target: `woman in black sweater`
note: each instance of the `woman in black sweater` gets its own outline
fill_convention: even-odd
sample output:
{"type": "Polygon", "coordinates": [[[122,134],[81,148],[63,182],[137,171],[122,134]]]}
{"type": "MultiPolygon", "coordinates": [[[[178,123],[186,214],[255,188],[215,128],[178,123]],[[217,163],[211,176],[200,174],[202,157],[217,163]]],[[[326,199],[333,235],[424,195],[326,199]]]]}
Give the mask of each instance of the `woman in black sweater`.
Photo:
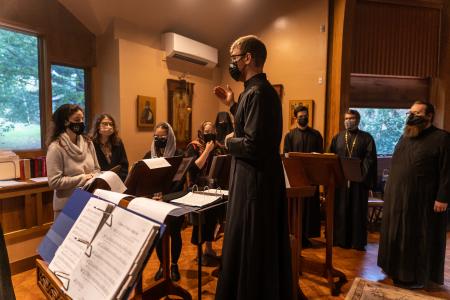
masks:
{"type": "Polygon", "coordinates": [[[96,119],[92,131],[92,138],[95,148],[98,161],[102,171],[106,171],[119,166],[120,168],[118,172],[117,172],[119,176],[124,182],[128,174],[128,167],[129,165],[125,149],[122,141],[119,137],[115,121],[111,115],[107,114],[100,114],[96,119]]]}

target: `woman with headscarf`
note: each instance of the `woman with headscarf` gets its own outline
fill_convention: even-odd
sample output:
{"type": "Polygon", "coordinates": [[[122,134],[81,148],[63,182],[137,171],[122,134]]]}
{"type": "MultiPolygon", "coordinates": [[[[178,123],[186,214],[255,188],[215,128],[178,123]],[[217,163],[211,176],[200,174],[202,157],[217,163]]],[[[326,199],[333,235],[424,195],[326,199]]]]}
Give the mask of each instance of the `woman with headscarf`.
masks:
{"type": "MultiPolygon", "coordinates": [[[[182,152],[176,149],[176,139],[172,128],[167,122],[161,122],[156,126],[153,140],[151,144],[151,150],[145,154],[144,159],[163,157],[181,156],[182,152]]],[[[174,281],[180,281],[180,275],[178,265],[178,261],[181,253],[182,245],[181,231],[184,220],[184,216],[178,217],[173,217],[169,215],[168,217],[166,230],[170,234],[171,242],[170,248],[171,250],[171,279],[174,281]]],[[[163,277],[162,256],[162,244],[159,242],[156,248],[158,258],[160,262],[160,266],[155,275],[155,280],[159,280],[163,277]]],[[[178,192],[182,190],[183,186],[183,182],[175,182],[171,188],[171,192],[178,192]]],[[[162,200],[159,196],[157,200],[162,200]]]]}
{"type": "MultiPolygon", "coordinates": [[[[188,171],[188,185],[191,190],[195,185],[199,188],[203,189],[203,187],[210,185],[207,176],[209,172],[212,162],[214,156],[219,155],[226,154],[225,150],[216,140],[216,130],[214,124],[211,122],[207,121],[202,124],[198,133],[198,138],[190,143],[187,147],[185,155],[188,157],[194,157],[194,162],[188,171]]],[[[198,224],[194,224],[193,227],[191,242],[196,245],[205,242],[205,247],[203,263],[208,266],[211,257],[216,257],[216,253],[212,247],[212,241],[214,241],[214,237],[216,226],[220,218],[224,213],[224,207],[219,207],[205,213],[205,224],[202,224],[201,232],[202,234],[201,241],[198,236],[198,224]]]]}

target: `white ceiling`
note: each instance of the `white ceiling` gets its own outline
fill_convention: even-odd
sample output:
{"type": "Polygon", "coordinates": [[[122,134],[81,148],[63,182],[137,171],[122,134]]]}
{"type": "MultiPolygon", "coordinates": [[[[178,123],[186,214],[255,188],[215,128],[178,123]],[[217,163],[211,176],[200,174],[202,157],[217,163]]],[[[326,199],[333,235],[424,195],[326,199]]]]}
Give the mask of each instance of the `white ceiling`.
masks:
{"type": "Polygon", "coordinates": [[[124,20],[142,29],[150,34],[167,32],[172,31],[218,48],[226,46],[239,35],[254,33],[284,14],[298,8],[301,4],[314,2],[315,0],[304,1],[298,0],[57,0],[75,16],[92,32],[100,36],[114,19],[124,20]]]}

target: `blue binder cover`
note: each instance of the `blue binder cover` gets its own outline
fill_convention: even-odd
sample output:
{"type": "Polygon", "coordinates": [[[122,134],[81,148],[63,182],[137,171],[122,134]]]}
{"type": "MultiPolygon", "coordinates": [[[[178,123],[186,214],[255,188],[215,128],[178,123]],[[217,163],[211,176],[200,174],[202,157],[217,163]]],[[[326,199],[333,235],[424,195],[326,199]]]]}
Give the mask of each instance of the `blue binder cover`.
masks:
{"type": "Polygon", "coordinates": [[[38,251],[40,255],[46,262],[50,263],[54,256],[57,249],[62,243],[89,200],[92,196],[92,194],[80,189],[76,189],[71,196],[68,201],[39,246],[38,251]]]}

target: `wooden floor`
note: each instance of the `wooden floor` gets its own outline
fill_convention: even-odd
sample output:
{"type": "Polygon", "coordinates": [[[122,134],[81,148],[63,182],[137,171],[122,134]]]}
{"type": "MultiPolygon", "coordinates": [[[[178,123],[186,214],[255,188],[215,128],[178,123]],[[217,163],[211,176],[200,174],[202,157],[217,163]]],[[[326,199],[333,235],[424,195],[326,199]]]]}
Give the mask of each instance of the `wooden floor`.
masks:
{"type": "MultiPolygon", "coordinates": [[[[347,250],[339,248],[334,248],[333,252],[334,266],[346,274],[348,281],[342,288],[342,294],[338,297],[331,297],[326,284],[326,279],[310,274],[304,272],[301,278],[301,286],[304,292],[309,299],[344,299],[346,294],[350,288],[352,281],[356,276],[375,281],[380,281],[391,285],[392,281],[385,276],[376,265],[377,254],[378,250],[378,233],[369,234],[369,242],[366,253],[354,250],[347,250]]],[[[183,233],[183,250],[179,265],[182,278],[179,284],[189,291],[192,295],[193,299],[197,299],[197,267],[195,259],[196,255],[196,247],[190,244],[191,228],[187,228],[183,233]]],[[[13,281],[15,293],[18,300],[32,300],[45,299],[36,284],[36,274],[34,270],[30,270],[13,276],[13,281]]],[[[202,299],[209,300],[213,300],[217,281],[210,273],[216,268],[212,267],[203,267],[203,274],[202,299]]],[[[418,292],[446,299],[450,299],[450,247],[447,247],[445,273],[445,285],[438,291],[429,292],[422,290],[418,290],[418,292]]],[[[314,247],[303,251],[303,256],[308,260],[323,261],[325,254],[322,240],[318,239],[313,241],[314,247]]],[[[152,282],[154,274],[159,265],[155,255],[153,254],[149,263],[145,270],[144,275],[145,280],[144,287],[152,282]]],[[[215,249],[221,249],[221,240],[214,244],[215,249]]],[[[450,232],[447,236],[447,245],[450,241],[450,232]]],[[[179,299],[174,296],[169,299],[179,299]]]]}

